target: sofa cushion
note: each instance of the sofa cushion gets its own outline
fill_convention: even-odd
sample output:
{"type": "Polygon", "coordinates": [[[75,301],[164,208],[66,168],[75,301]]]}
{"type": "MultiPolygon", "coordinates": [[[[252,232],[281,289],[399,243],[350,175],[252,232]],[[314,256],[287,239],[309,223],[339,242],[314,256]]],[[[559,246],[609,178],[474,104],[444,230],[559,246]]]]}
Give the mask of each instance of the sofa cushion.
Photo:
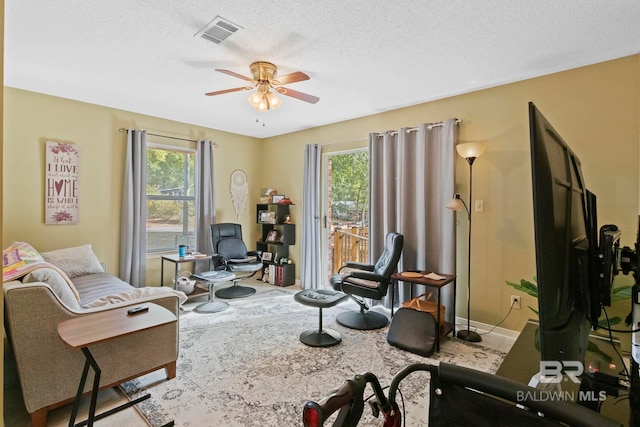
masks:
{"type": "Polygon", "coordinates": [[[73,278],[72,281],[80,296],[80,306],[83,307],[101,298],[120,293],[130,291],[135,289],[134,287],[115,276],[108,273],[98,273],[73,278]]]}
{"type": "Polygon", "coordinates": [[[82,306],[84,309],[88,308],[101,307],[112,304],[137,300],[143,298],[150,297],[154,297],[166,295],[177,295],[181,304],[187,300],[187,296],[183,292],[167,287],[146,287],[142,288],[135,288],[129,291],[119,293],[115,293],[101,298],[82,306]]]}
{"type": "Polygon", "coordinates": [[[11,245],[3,250],[3,282],[17,279],[25,275],[36,268],[45,264],[45,261],[39,252],[29,244],[24,242],[13,242],[11,245]]]}
{"type": "Polygon", "coordinates": [[[64,277],[62,272],[52,266],[50,267],[40,267],[27,274],[22,281],[24,283],[43,282],[50,286],[54,292],[67,307],[74,310],[80,310],[79,300],[80,299],[75,288],[68,278],[64,277]]]}
{"type": "Polygon", "coordinates": [[[41,254],[45,261],[55,265],[64,271],[69,278],[73,279],[77,277],[82,276],[100,273],[104,273],[104,268],[93,251],[90,243],[85,245],[46,252],[42,252],[41,254]]]}

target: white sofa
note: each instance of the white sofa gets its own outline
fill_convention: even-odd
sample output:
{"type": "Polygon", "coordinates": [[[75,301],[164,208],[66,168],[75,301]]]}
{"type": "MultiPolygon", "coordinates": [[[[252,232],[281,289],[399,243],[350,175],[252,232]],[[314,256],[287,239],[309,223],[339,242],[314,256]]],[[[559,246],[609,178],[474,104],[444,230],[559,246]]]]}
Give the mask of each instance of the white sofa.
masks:
{"type": "MultiPolygon", "coordinates": [[[[17,279],[4,282],[5,328],[16,362],[26,409],[30,413],[32,427],[45,427],[49,410],[71,402],[75,396],[85,360],[82,352],[65,344],[58,336],[57,327],[62,320],[92,315],[91,313],[149,302],[165,307],[178,317],[180,304],[186,300],[184,293],[165,287],[135,288],[105,271],[88,245],[40,254],[43,261],[20,260],[22,270],[28,272],[17,279]]],[[[179,342],[177,322],[125,336],[92,346],[91,350],[101,369],[101,389],[113,387],[125,381],[159,369],[165,369],[168,380],[175,377],[179,342]]],[[[3,273],[7,273],[7,264],[19,258],[37,257],[35,250],[20,242],[15,243],[3,251],[5,267],[3,273]]],[[[89,392],[92,384],[92,372],[86,382],[85,392],[89,392]]]]}

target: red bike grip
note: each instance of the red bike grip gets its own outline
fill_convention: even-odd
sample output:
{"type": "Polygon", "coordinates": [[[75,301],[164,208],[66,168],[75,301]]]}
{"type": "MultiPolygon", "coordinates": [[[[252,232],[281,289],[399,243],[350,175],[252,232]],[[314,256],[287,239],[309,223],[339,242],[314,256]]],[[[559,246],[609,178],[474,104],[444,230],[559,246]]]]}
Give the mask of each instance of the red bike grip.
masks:
{"type": "Polygon", "coordinates": [[[356,375],[351,379],[347,380],[337,389],[332,391],[325,397],[317,403],[313,402],[308,402],[303,409],[303,421],[305,427],[318,427],[323,425],[325,420],[331,416],[335,412],[344,407],[353,405],[354,400],[362,400],[366,382],[362,375],[356,375]]]}

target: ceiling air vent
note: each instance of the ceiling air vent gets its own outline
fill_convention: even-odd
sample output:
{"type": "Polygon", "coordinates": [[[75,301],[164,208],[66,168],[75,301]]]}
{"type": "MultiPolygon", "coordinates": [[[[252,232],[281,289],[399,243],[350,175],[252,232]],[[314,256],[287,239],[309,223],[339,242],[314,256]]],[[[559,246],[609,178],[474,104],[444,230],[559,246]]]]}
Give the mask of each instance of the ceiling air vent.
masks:
{"type": "Polygon", "coordinates": [[[196,35],[213,42],[219,44],[235,33],[239,29],[243,28],[219,16],[216,16],[212,21],[199,31],[196,35]]]}

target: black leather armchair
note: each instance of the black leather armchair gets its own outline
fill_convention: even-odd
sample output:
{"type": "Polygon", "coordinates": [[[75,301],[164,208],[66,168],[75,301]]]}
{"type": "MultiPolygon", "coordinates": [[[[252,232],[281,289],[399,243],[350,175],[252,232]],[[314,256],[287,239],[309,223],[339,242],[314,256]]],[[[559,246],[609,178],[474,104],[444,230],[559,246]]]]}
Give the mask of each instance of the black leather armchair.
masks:
{"type": "Polygon", "coordinates": [[[360,312],[345,312],[338,315],[336,319],[339,324],[353,329],[368,330],[381,328],[387,325],[390,320],[383,314],[371,311],[366,303],[365,298],[380,300],[385,296],[392,281],[391,276],[397,267],[403,248],[403,235],[395,232],[391,232],[386,235],[384,249],[377,262],[373,265],[360,263],[348,262],[331,278],[330,282],[332,287],[347,294],[360,305],[360,312]],[[347,268],[353,270],[343,273],[342,271],[347,268]]]}
{"type": "Polygon", "coordinates": [[[221,298],[234,298],[247,297],[254,294],[256,290],[250,287],[238,285],[238,281],[252,276],[262,269],[262,260],[259,253],[254,251],[248,251],[245,244],[242,239],[242,230],[240,224],[226,223],[210,225],[215,266],[216,269],[229,271],[239,275],[233,282],[233,286],[218,290],[215,295],[221,298]]]}

